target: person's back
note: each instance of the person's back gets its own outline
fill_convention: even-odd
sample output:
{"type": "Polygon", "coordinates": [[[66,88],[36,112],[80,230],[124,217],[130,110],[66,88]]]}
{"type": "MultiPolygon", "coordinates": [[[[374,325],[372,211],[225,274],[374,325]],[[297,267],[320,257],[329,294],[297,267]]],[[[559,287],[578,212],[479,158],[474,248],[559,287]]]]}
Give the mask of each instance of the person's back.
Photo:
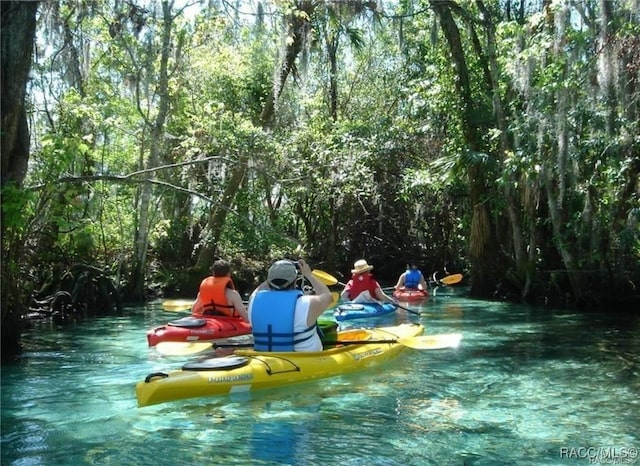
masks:
{"type": "Polygon", "coordinates": [[[407,266],[406,271],[401,274],[396,285],[395,284],[395,289],[400,289],[404,288],[416,290],[420,289],[427,290],[427,285],[423,275],[419,269],[416,263],[410,262],[407,266]]]}
{"type": "Polygon", "coordinates": [[[217,260],[213,266],[213,276],[207,277],[201,282],[198,295],[195,302],[192,307],[192,314],[196,316],[211,315],[218,315],[247,318],[246,310],[239,294],[236,290],[230,275],[230,266],[228,262],[223,260],[217,260]]]}
{"type": "Polygon", "coordinates": [[[249,303],[249,317],[254,338],[254,349],[261,351],[321,351],[322,345],[316,323],[317,319],[331,303],[332,298],[329,289],[312,274],[308,265],[302,259],[299,263],[301,274],[311,282],[316,294],[307,296],[294,288],[298,273],[295,263],[288,261],[276,261],[269,270],[267,281],[260,285],[251,296],[249,303]]]}
{"type": "Polygon", "coordinates": [[[418,289],[422,279],[423,279],[422,275],[420,271],[412,268],[406,271],[405,276],[405,280],[404,287],[410,289],[418,289]]]}
{"type": "Polygon", "coordinates": [[[319,338],[315,321],[311,326],[306,325],[309,307],[308,297],[304,296],[300,290],[275,291],[271,290],[260,290],[249,304],[249,314],[254,336],[254,349],[260,351],[319,351],[323,348],[319,338]]]}
{"type": "Polygon", "coordinates": [[[388,302],[396,304],[394,300],[385,294],[379,284],[370,272],[374,267],[370,265],[363,258],[355,262],[352,271],[352,276],[341,293],[341,299],[357,303],[372,302],[388,302]]]}

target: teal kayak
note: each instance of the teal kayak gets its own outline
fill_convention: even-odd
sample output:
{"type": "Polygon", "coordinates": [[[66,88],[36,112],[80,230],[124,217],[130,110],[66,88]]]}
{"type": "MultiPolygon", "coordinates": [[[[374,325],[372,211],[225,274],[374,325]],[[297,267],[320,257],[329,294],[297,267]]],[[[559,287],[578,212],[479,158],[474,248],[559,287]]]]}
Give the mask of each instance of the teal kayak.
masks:
{"type": "Polygon", "coordinates": [[[346,303],[338,306],[334,312],[335,319],[339,322],[346,320],[376,317],[381,316],[395,312],[397,306],[390,303],[346,303]]]}

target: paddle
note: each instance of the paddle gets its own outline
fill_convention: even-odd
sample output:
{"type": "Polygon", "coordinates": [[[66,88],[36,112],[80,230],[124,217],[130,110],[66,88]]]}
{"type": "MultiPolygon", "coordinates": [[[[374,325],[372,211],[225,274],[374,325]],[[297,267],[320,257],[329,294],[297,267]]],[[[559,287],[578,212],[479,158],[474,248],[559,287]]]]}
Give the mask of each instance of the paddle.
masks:
{"type": "Polygon", "coordinates": [[[332,301],[329,307],[333,307],[337,305],[340,299],[340,294],[336,292],[331,292],[332,297],[332,301]]]}
{"type": "Polygon", "coordinates": [[[446,285],[451,285],[456,284],[462,281],[464,275],[460,274],[455,274],[446,276],[441,279],[436,279],[435,274],[435,272],[433,277],[435,282],[438,283],[446,285]]]}
{"type": "MultiPolygon", "coordinates": [[[[162,304],[164,310],[170,312],[182,312],[187,310],[191,310],[192,307],[195,301],[183,299],[179,299],[177,300],[165,300],[162,304]]],[[[247,305],[249,301],[243,301],[243,304],[247,305]]]]}
{"type": "MultiPolygon", "coordinates": [[[[399,344],[413,349],[428,350],[433,350],[458,347],[463,336],[458,333],[450,333],[452,334],[429,335],[425,335],[413,337],[407,337],[396,339],[366,340],[324,342],[325,345],[352,345],[375,344],[399,344]]],[[[157,351],[161,354],[169,356],[183,356],[196,354],[207,350],[221,348],[234,348],[251,347],[253,343],[238,343],[220,344],[213,342],[206,342],[160,342],[155,347],[157,351]]]]}
{"type": "Polygon", "coordinates": [[[338,281],[338,279],[328,273],[321,270],[313,270],[312,273],[319,280],[324,284],[328,286],[339,284],[343,286],[345,286],[345,284],[338,281]]]}
{"type": "Polygon", "coordinates": [[[166,300],[162,302],[162,306],[165,311],[174,312],[182,312],[188,310],[190,310],[194,302],[193,300],[181,299],[177,299],[173,300],[166,300]]]}
{"type": "Polygon", "coordinates": [[[417,311],[401,305],[397,303],[392,303],[397,307],[403,309],[411,313],[416,315],[421,316],[422,314],[421,312],[417,311]]]}

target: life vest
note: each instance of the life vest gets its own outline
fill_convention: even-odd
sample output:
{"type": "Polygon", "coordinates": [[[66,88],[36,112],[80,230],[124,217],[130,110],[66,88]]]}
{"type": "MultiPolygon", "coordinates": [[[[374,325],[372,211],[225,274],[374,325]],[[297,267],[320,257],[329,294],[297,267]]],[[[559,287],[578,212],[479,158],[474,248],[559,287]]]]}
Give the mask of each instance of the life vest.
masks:
{"type": "Polygon", "coordinates": [[[405,282],[404,284],[405,288],[418,289],[421,279],[421,272],[416,269],[407,269],[405,277],[405,282]]]}
{"type": "Polygon", "coordinates": [[[368,273],[363,273],[361,274],[356,274],[352,275],[351,282],[351,286],[348,292],[349,297],[350,301],[356,299],[361,293],[365,291],[369,291],[371,297],[375,299],[376,295],[376,290],[379,286],[372,274],[368,273]]]}
{"type": "Polygon", "coordinates": [[[304,296],[300,290],[275,291],[269,290],[262,290],[257,292],[252,301],[249,312],[254,340],[254,351],[294,351],[295,345],[306,341],[318,335],[316,323],[298,332],[294,332],[295,315],[299,297],[304,296]]]}
{"type": "Polygon", "coordinates": [[[206,315],[216,315],[239,316],[235,309],[228,301],[226,295],[226,288],[235,289],[234,285],[230,277],[215,277],[211,276],[204,279],[200,285],[198,298],[192,309],[192,314],[197,316],[206,315]]]}

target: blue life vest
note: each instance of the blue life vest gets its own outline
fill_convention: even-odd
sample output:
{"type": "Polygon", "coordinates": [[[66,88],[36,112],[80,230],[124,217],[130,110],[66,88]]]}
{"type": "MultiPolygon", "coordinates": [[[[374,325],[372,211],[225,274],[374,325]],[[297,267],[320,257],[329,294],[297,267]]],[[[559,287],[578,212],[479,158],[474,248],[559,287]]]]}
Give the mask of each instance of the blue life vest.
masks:
{"type": "Polygon", "coordinates": [[[294,321],[297,299],[304,294],[300,290],[282,291],[263,290],[256,293],[252,304],[251,317],[252,332],[254,339],[254,351],[294,351],[294,346],[313,337],[316,331],[316,323],[300,332],[294,332],[294,321]]]}
{"type": "Polygon", "coordinates": [[[410,269],[406,271],[404,287],[407,288],[417,289],[420,283],[421,273],[419,270],[410,269]]]}

